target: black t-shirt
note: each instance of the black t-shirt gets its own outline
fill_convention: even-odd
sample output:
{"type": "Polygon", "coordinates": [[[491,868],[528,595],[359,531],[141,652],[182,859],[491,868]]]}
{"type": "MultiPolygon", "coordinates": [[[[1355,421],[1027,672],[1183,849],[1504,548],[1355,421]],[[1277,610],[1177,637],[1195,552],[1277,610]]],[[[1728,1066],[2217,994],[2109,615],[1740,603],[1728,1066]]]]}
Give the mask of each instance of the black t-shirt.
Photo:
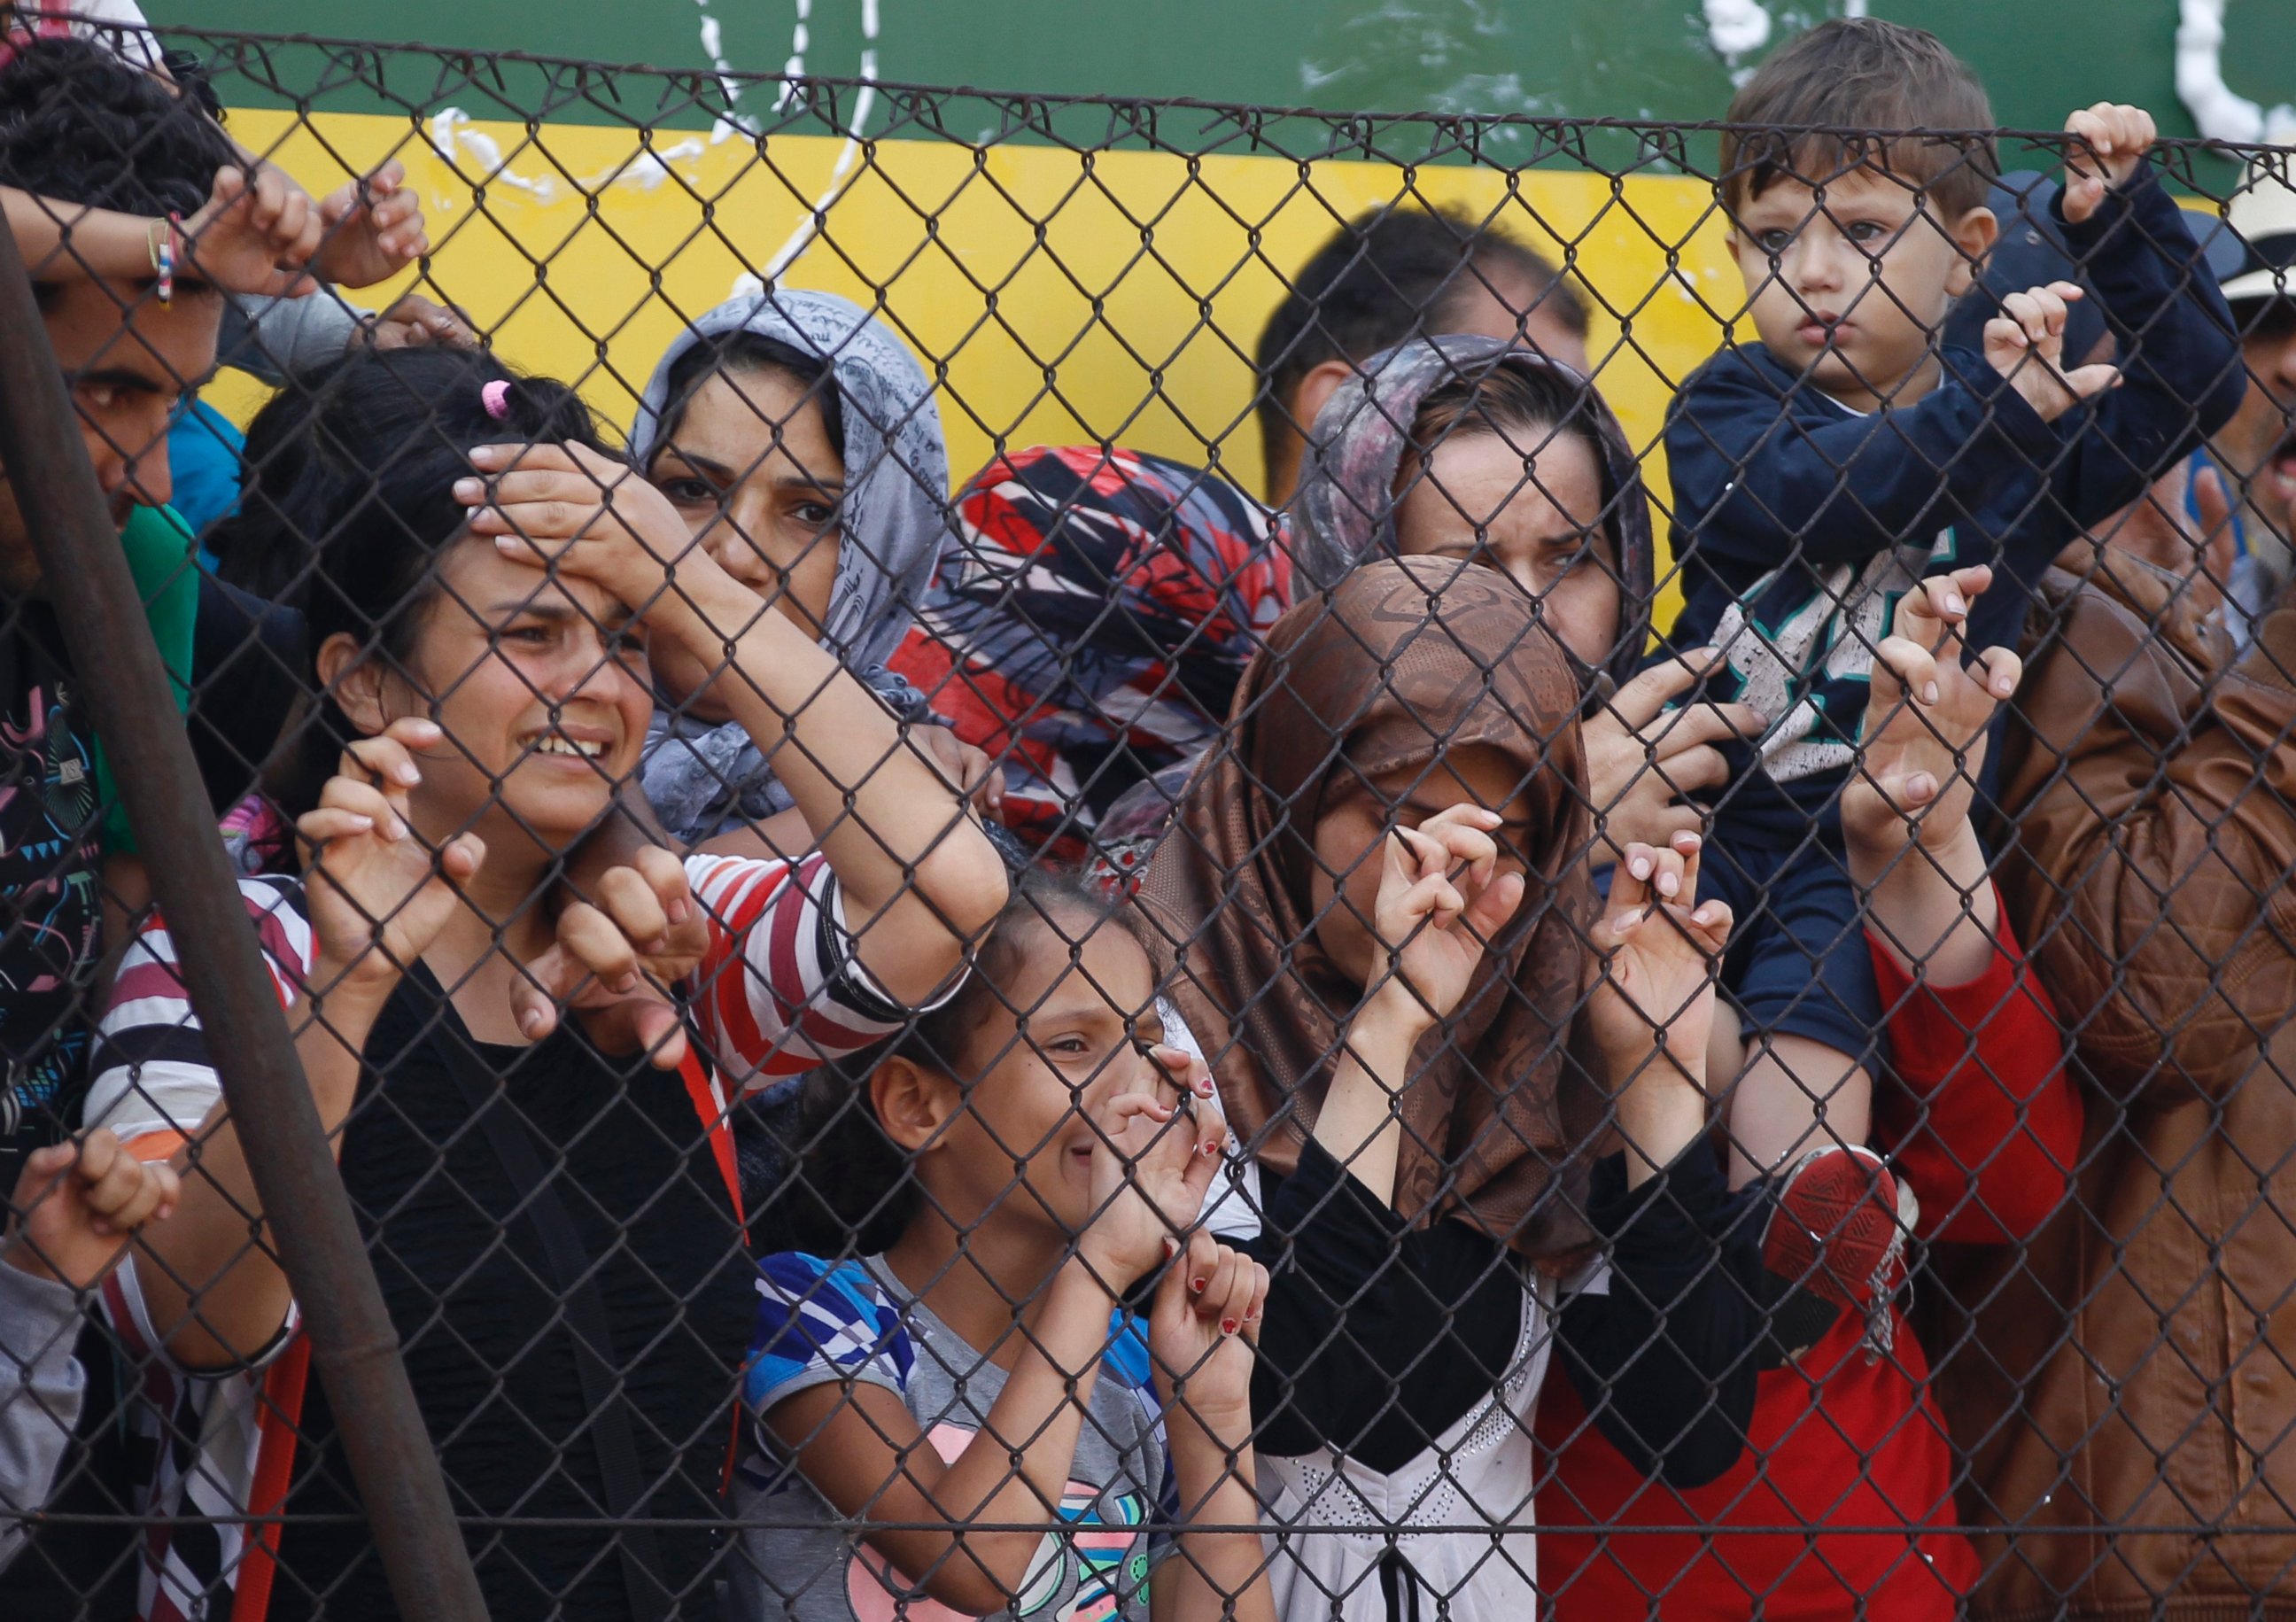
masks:
{"type": "Polygon", "coordinates": [[[1464,1222],[1446,1220],[1414,1230],[1311,1138],[1302,1144],[1297,1172],[1288,1177],[1260,1168],[1265,1230],[1245,1246],[1271,1273],[1252,1384],[1258,1448],[1274,1456],[1297,1456],[1327,1446],[1378,1471],[1399,1470],[1496,1389],[1515,1359],[1528,1295],[1520,1264],[1497,1242],[1464,1222]]]}
{"type": "Polygon", "coordinates": [[[23,1156],[60,1136],[84,1086],[100,955],[102,840],[94,738],[53,611],[44,602],[20,601],[0,609],[0,1055],[7,1069],[0,1093],[0,1193],[13,1189],[23,1156]]]}
{"type": "MultiPolygon", "coordinates": [[[[546,1256],[514,1213],[529,1191],[512,1186],[455,1079],[441,1044],[463,1039],[430,992],[410,982],[393,998],[368,1044],[369,1072],[343,1138],[342,1167],[428,1428],[439,1450],[493,1616],[627,1618],[628,1608],[570,1331],[546,1256]]],[[[754,1314],[755,1275],[704,1127],[678,1076],[599,1053],[570,1027],[532,1049],[475,1046],[480,1069],[503,1080],[488,1108],[518,1110],[597,1271],[648,1493],[639,1514],[685,1523],[655,1531],[666,1576],[684,1587],[681,1615],[714,1618],[711,1573],[726,1508],[718,1492],[754,1314]]],[[[270,1616],[278,1622],[323,1614],[331,1621],[396,1616],[324,1394],[313,1382],[286,1514],[299,1519],[284,1533],[270,1616]]]]}

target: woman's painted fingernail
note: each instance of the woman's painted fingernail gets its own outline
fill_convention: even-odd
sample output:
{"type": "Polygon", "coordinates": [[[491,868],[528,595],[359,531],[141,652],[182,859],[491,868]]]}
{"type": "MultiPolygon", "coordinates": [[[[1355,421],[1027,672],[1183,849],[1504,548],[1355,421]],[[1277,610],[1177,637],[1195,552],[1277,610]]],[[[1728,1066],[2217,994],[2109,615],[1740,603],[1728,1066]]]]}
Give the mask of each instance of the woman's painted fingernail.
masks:
{"type": "Polygon", "coordinates": [[[1177,1241],[1168,1235],[1160,1241],[1164,1257],[1167,1262],[1177,1254],[1178,1249],[1177,1241]]]}
{"type": "Polygon", "coordinates": [[[1190,1282],[1190,1289],[1192,1292],[1200,1293],[1206,1288],[1208,1281],[1203,1277],[1193,1277],[1190,1282]]]}
{"type": "Polygon", "coordinates": [[[1218,1141],[1208,1141],[1201,1146],[1201,1153],[1208,1158],[1217,1157],[1221,1151],[1221,1143],[1218,1141]]]}
{"type": "Polygon", "coordinates": [[[1223,1318],[1218,1325],[1223,1335],[1234,1335],[1240,1329],[1241,1325],[1238,1320],[1232,1318],[1223,1318]]]}

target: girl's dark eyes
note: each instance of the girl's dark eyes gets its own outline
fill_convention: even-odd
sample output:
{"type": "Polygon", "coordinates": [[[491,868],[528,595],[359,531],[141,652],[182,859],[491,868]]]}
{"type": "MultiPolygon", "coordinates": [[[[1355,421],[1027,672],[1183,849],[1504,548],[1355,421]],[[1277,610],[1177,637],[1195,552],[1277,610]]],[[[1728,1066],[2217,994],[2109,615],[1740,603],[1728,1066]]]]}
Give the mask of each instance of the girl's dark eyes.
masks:
{"type": "Polygon", "coordinates": [[[1054,1037],[1045,1044],[1044,1052],[1066,1057],[1080,1057],[1091,1051],[1091,1044],[1081,1036],[1054,1037]]]}
{"type": "Polygon", "coordinates": [[[793,510],[793,516],[805,525],[816,529],[827,528],[835,521],[836,509],[832,504],[818,502],[808,502],[800,504],[793,510]]]}
{"type": "Polygon", "coordinates": [[[1795,233],[1784,229],[1772,229],[1759,233],[1756,239],[1757,244],[1767,253],[1775,254],[1783,252],[1792,245],[1795,233]]]}
{"type": "Polygon", "coordinates": [[[718,492],[705,481],[696,478],[668,478],[659,482],[658,487],[675,504],[685,506],[716,504],[719,499],[718,492]]]}
{"type": "Polygon", "coordinates": [[[537,625],[508,627],[498,634],[501,640],[535,646],[544,645],[551,640],[554,634],[552,627],[537,625]]]}
{"type": "Polygon", "coordinates": [[[1858,221],[1850,224],[1847,228],[1847,233],[1853,242],[1865,242],[1881,239],[1888,234],[1888,228],[1878,222],[1858,221]]]}

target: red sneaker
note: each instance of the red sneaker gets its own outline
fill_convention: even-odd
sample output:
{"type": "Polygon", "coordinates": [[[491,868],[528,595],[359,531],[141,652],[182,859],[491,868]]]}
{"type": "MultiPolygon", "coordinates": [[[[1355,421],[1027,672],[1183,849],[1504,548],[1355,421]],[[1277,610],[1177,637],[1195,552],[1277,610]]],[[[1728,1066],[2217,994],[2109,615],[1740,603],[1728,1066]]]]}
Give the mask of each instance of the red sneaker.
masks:
{"type": "Polygon", "coordinates": [[[1904,1246],[1911,1225],[1900,1208],[1909,1197],[1876,1153],[1862,1146],[1827,1145],[1806,1152],[1785,1174],[1763,1236],[1763,1261],[1771,1271],[1840,1306],[1869,1315],[1882,1312],[1902,1282],[1904,1246]]]}

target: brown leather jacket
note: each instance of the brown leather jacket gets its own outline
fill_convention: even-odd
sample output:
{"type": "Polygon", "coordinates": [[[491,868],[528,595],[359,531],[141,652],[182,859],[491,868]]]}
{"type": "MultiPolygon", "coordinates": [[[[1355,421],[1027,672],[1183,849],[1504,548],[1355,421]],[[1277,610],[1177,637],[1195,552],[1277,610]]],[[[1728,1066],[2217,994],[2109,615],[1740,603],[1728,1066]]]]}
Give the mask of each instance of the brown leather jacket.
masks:
{"type": "Polygon", "coordinates": [[[1989,1573],[1971,1613],[1981,1618],[2296,1618],[2296,597],[2285,597],[2235,666],[2226,639],[2202,623],[2209,602],[2178,598],[2169,577],[2123,560],[2112,583],[2051,574],[2035,607],[2028,675],[2002,763],[2002,800],[2018,821],[2000,875],[2013,921],[2066,1021],[2089,1093],[2078,1194],[2024,1249],[1938,1258],[1949,1295],[1975,1310],[1956,1324],[1931,1326],[1941,1398],[1970,1467],[1962,1501],[1989,1573]]]}

